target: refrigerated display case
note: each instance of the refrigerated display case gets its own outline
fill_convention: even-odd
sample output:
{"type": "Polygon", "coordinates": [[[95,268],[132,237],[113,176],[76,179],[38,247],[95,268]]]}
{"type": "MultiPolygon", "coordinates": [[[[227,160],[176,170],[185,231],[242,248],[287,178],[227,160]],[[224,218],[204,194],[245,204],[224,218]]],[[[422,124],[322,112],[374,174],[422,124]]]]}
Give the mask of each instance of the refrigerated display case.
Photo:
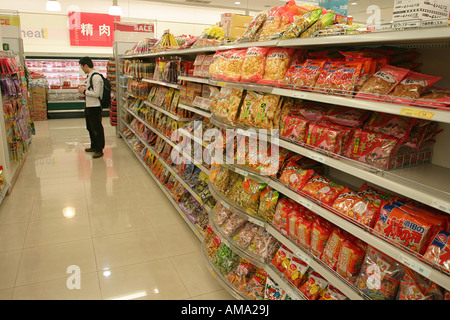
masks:
{"type": "MultiPolygon", "coordinates": [[[[64,115],[81,116],[84,109],[84,101],[78,93],[77,87],[85,83],[86,76],[79,66],[79,58],[38,58],[34,57],[26,59],[26,63],[31,75],[44,76],[48,83],[48,89],[47,111],[49,118],[54,117],[58,117],[64,115]]],[[[92,58],[95,70],[99,72],[106,77],[107,75],[107,67],[108,59],[98,58],[92,58]]],[[[105,110],[106,114],[110,110],[105,110]]]]}

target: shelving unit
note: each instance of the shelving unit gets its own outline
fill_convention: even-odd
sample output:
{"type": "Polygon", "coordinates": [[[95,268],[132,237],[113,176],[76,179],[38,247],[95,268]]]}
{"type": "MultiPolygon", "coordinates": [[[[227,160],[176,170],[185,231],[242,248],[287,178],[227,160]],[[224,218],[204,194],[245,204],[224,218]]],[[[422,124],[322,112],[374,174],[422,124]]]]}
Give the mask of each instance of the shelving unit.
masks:
{"type": "MultiPolygon", "coordinates": [[[[450,164],[446,161],[433,161],[428,164],[392,170],[383,170],[341,157],[335,157],[294,142],[278,137],[278,145],[305,157],[315,160],[323,164],[333,172],[338,174],[340,179],[352,178],[375,185],[430,206],[441,211],[445,214],[450,214],[450,164]]],[[[405,47],[416,47],[423,51],[425,57],[430,58],[430,51],[437,47],[449,51],[450,27],[438,27],[408,30],[397,30],[393,27],[387,31],[352,35],[330,36],[284,40],[276,40],[252,43],[242,43],[212,47],[168,51],[138,55],[123,56],[122,59],[151,59],[161,56],[175,56],[192,57],[199,53],[211,53],[217,51],[257,46],[306,48],[322,49],[326,47],[337,47],[346,46],[357,47],[386,45],[405,47]]],[[[242,166],[226,164],[227,168],[241,175],[265,182],[271,187],[312,211],[318,215],[444,288],[450,291],[450,275],[419,256],[387,241],[369,229],[344,216],[340,215],[310,198],[293,190],[279,181],[258,174],[242,166]]],[[[435,121],[441,123],[446,133],[450,128],[450,111],[417,106],[400,105],[386,101],[372,101],[342,96],[295,90],[265,85],[223,81],[180,75],[178,81],[192,82],[219,87],[239,88],[295,98],[354,108],[435,121]]],[[[225,197],[210,183],[210,191],[219,202],[229,210],[246,216],[247,220],[265,228],[282,244],[291,250],[298,257],[319,273],[349,298],[354,300],[369,299],[353,285],[325,265],[316,257],[302,248],[294,241],[286,237],[270,223],[248,214],[225,197]]],[[[302,299],[289,284],[285,282],[269,264],[253,259],[254,264],[264,268],[275,281],[297,298],[302,299]]],[[[186,109],[210,119],[213,124],[220,129],[238,128],[217,120],[209,111],[180,103],[178,107],[186,109]]],[[[205,256],[207,267],[229,292],[237,298],[244,298],[237,292],[233,291],[205,256]]],[[[439,158],[450,156],[445,140],[448,134],[436,143],[434,154],[445,154],[439,158]]],[[[213,228],[223,241],[233,247],[232,241],[221,234],[219,228],[212,223],[213,228]]],[[[175,86],[143,79],[147,82],[179,88],[175,86]]],[[[179,131],[193,140],[196,138],[184,130],[179,131]]],[[[240,253],[252,262],[252,257],[241,251],[240,253]]],[[[210,210],[209,216],[211,222],[214,211],[210,210]]],[[[166,137],[162,137],[169,144],[173,143],[166,137]]],[[[444,72],[450,72],[447,65],[444,72]]]]}

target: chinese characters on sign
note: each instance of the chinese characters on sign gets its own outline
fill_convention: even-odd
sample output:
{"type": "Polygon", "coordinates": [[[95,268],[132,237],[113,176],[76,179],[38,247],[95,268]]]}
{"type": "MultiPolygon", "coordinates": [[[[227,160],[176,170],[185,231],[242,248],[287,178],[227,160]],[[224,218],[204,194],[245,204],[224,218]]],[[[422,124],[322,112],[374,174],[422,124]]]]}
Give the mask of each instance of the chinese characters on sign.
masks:
{"type": "Polygon", "coordinates": [[[102,14],[78,12],[69,12],[70,45],[75,46],[91,46],[112,47],[114,40],[114,25],[115,21],[120,21],[120,16],[113,16],[106,14],[102,14]]]}

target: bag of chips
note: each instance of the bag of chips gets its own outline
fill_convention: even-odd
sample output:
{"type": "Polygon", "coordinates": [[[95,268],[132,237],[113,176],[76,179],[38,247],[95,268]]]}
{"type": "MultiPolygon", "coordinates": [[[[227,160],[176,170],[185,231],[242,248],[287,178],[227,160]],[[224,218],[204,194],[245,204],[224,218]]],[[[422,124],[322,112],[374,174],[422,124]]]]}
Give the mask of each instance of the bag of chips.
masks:
{"type": "Polygon", "coordinates": [[[263,97],[263,94],[256,92],[252,91],[248,91],[243,101],[241,109],[238,120],[242,124],[253,128],[255,120],[254,117],[258,110],[259,104],[263,97]]]}
{"type": "Polygon", "coordinates": [[[331,233],[332,229],[332,225],[327,221],[321,218],[317,218],[312,225],[311,234],[310,252],[315,256],[320,259],[324,250],[331,233]]]}
{"type": "Polygon", "coordinates": [[[335,93],[339,88],[339,72],[340,68],[344,61],[336,60],[326,62],[321,71],[314,86],[313,90],[319,92],[323,93],[328,92],[335,93]]]}
{"type": "Polygon", "coordinates": [[[346,239],[340,229],[336,228],[332,232],[327,241],[323,252],[320,258],[327,266],[333,270],[335,270],[339,255],[342,242],[346,239]]]}
{"type": "Polygon", "coordinates": [[[405,272],[401,281],[400,280],[399,292],[398,290],[397,300],[443,300],[444,295],[441,287],[435,283],[416,272],[406,267],[405,268],[405,272]]]}
{"type": "Polygon", "coordinates": [[[286,28],[282,35],[282,39],[286,39],[297,38],[301,33],[305,31],[319,19],[322,13],[322,8],[318,8],[320,9],[313,10],[306,13],[302,16],[286,27],[286,28]]]}
{"type": "Polygon", "coordinates": [[[242,67],[241,82],[259,82],[262,78],[264,74],[265,66],[266,56],[269,50],[269,47],[251,47],[247,49],[242,67]]]}
{"type": "Polygon", "coordinates": [[[299,165],[294,161],[290,161],[284,168],[281,174],[280,179],[284,183],[294,189],[300,191],[311,178],[314,174],[314,170],[305,170],[299,165]]]}
{"type": "Polygon", "coordinates": [[[288,281],[298,288],[302,283],[305,279],[305,277],[309,268],[308,264],[296,257],[297,256],[292,255],[290,261],[289,265],[285,268],[284,272],[284,276],[288,279],[288,281]]]}
{"type": "Polygon", "coordinates": [[[328,284],[328,280],[327,282],[320,274],[315,271],[312,271],[308,278],[299,289],[305,296],[308,300],[317,300],[320,296],[320,295],[326,288],[328,284]]]}
{"type": "Polygon", "coordinates": [[[362,248],[355,244],[350,240],[344,239],[341,244],[338,260],[336,266],[336,272],[348,281],[354,283],[355,280],[360,270],[360,268],[365,256],[365,252],[362,248]]]}
{"type": "Polygon", "coordinates": [[[274,256],[271,262],[272,264],[279,272],[284,273],[287,267],[288,268],[293,255],[292,251],[288,249],[285,245],[282,245],[278,250],[274,256]]]}
{"type": "Polygon", "coordinates": [[[333,286],[329,284],[327,288],[327,289],[322,292],[320,297],[319,300],[348,300],[348,298],[339,290],[333,286]]]}
{"type": "Polygon", "coordinates": [[[238,49],[234,50],[231,50],[228,57],[227,62],[226,68],[223,73],[223,80],[237,82],[239,82],[241,78],[242,67],[245,57],[246,53],[246,49],[238,49]]]}
{"type": "Polygon", "coordinates": [[[404,116],[395,115],[377,112],[373,112],[371,116],[368,120],[364,127],[364,130],[368,130],[374,132],[388,135],[396,138],[402,140],[407,139],[409,135],[411,129],[415,123],[417,119],[404,116]]]}
{"type": "Polygon", "coordinates": [[[241,42],[252,42],[257,40],[258,31],[260,31],[266,20],[269,14],[268,12],[259,12],[253,19],[247,27],[242,36],[236,41],[241,42]]]}
{"type": "Polygon", "coordinates": [[[280,121],[282,97],[278,95],[270,94],[264,94],[261,99],[257,105],[256,112],[253,116],[253,127],[269,130],[274,129],[279,129],[279,121],[280,121]]]}
{"type": "Polygon", "coordinates": [[[307,59],[304,64],[302,69],[299,75],[294,84],[294,89],[305,89],[314,88],[317,80],[324,66],[327,61],[324,59],[307,59]]]}
{"type": "Polygon", "coordinates": [[[439,231],[432,240],[425,253],[424,257],[442,268],[448,272],[450,272],[450,233],[443,231],[439,231]]]}
{"type": "Polygon", "coordinates": [[[302,191],[311,197],[326,205],[331,205],[341,193],[350,191],[348,188],[333,182],[329,179],[320,175],[316,175],[309,180],[303,188],[302,191]]]}
{"type": "Polygon", "coordinates": [[[214,55],[210,65],[209,68],[209,74],[211,79],[219,80],[223,80],[224,76],[224,73],[227,67],[229,55],[231,51],[217,51],[214,55]]]}
{"type": "Polygon", "coordinates": [[[362,127],[365,121],[368,117],[370,115],[370,111],[361,109],[346,107],[336,106],[326,113],[323,119],[325,121],[329,121],[339,125],[346,126],[354,128],[358,128],[362,127]]]}
{"type": "Polygon", "coordinates": [[[299,116],[293,115],[284,115],[281,122],[280,135],[281,136],[294,141],[304,143],[306,140],[306,135],[308,131],[309,125],[309,121],[299,116]]]}
{"type": "Polygon", "coordinates": [[[275,85],[280,84],[284,77],[286,72],[289,66],[291,61],[291,57],[296,49],[280,48],[270,48],[268,52],[267,51],[263,78],[258,82],[262,84],[275,85]]]}
{"type": "Polygon", "coordinates": [[[276,190],[270,187],[266,187],[262,192],[260,196],[260,200],[259,204],[258,215],[259,216],[265,219],[266,221],[270,222],[274,219],[273,218],[279,197],[279,192],[276,190]]]}
{"type": "Polygon", "coordinates": [[[405,99],[400,99],[394,98],[393,100],[397,102],[408,102],[408,99],[419,99],[426,90],[432,86],[438,81],[443,78],[434,76],[427,75],[416,72],[410,71],[406,76],[394,89],[390,95],[395,97],[402,98],[407,98],[405,99]]]}
{"type": "Polygon", "coordinates": [[[306,144],[310,145],[324,151],[325,152],[335,154],[341,154],[346,151],[346,147],[351,134],[352,129],[348,127],[327,123],[317,123],[311,122],[309,125],[307,137],[306,144]]]}

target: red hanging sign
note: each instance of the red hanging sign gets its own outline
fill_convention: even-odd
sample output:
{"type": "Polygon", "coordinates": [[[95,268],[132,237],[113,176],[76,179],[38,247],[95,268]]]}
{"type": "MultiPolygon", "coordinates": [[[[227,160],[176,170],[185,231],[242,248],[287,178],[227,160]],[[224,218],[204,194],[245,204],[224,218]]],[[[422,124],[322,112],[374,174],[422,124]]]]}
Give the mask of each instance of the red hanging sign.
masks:
{"type": "Polygon", "coordinates": [[[109,47],[113,47],[114,37],[114,25],[115,21],[120,21],[120,16],[112,16],[107,14],[103,14],[79,12],[68,12],[69,19],[70,41],[71,46],[88,46],[109,47]]]}
{"type": "Polygon", "coordinates": [[[137,32],[150,33],[154,33],[154,24],[139,24],[121,23],[117,23],[116,25],[116,29],[117,31],[128,32],[137,32]]]}

